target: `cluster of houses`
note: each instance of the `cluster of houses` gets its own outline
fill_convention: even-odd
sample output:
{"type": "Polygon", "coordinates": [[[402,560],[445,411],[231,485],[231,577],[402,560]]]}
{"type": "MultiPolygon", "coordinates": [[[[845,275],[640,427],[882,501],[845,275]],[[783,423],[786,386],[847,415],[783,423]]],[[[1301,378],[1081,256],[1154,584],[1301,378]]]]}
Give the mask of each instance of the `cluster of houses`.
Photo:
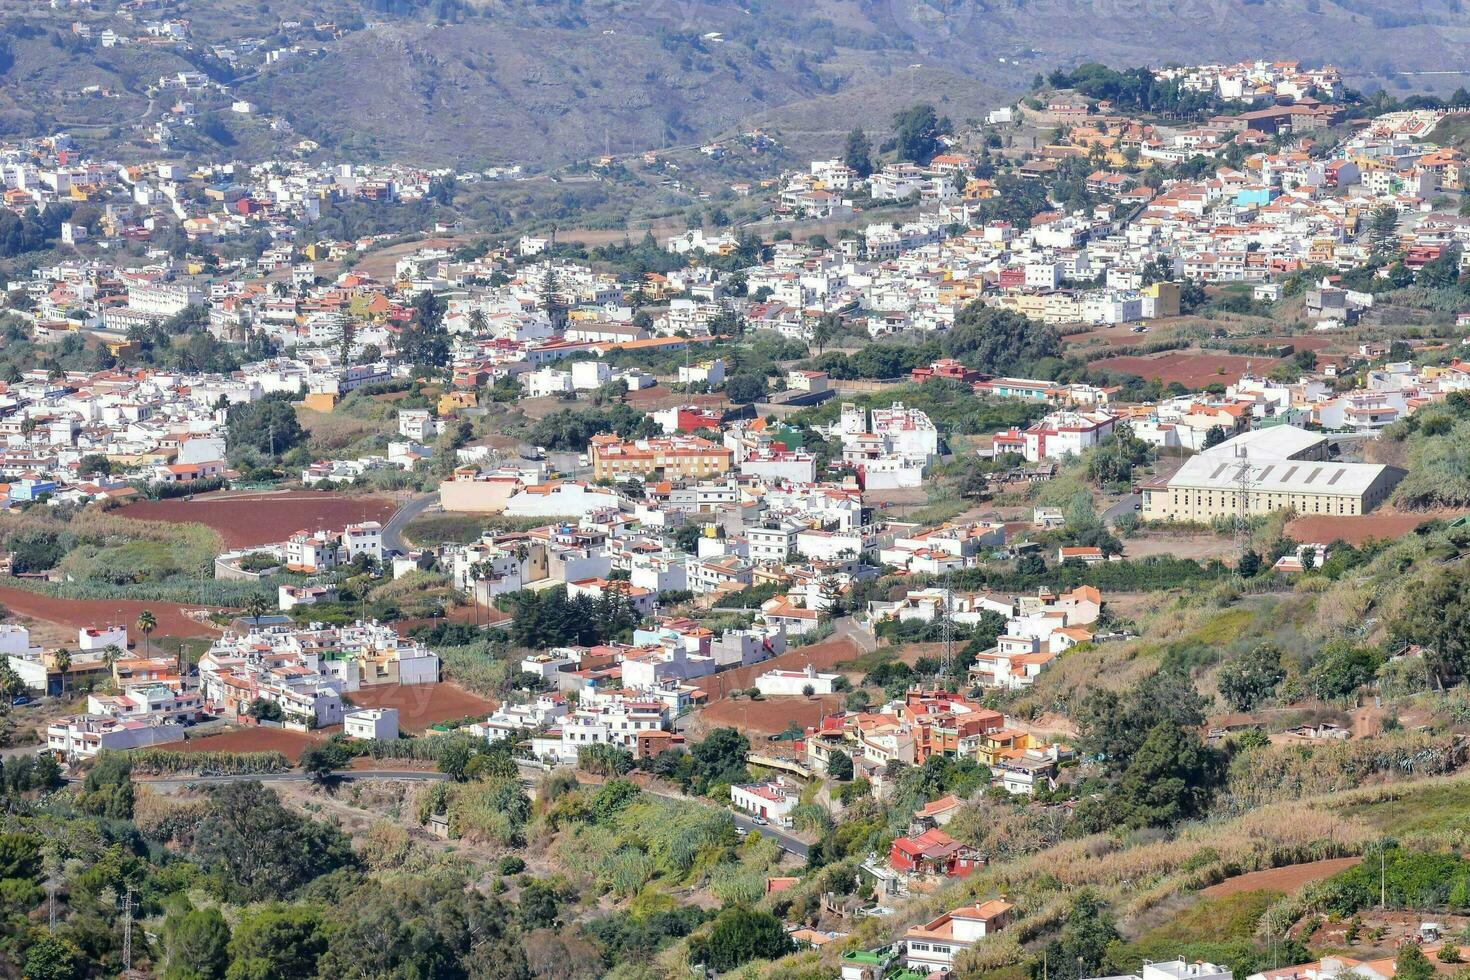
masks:
{"type": "Polygon", "coordinates": [[[1059,764],[1070,756],[1070,749],[1060,744],[1043,744],[1025,730],[1015,726],[1000,712],[987,708],[964,695],[937,690],[911,689],[895,700],[871,711],[848,711],[823,718],[819,725],[807,729],[800,745],[806,767],[825,774],[833,758],[840,754],[852,761],[855,775],[867,778],[877,794],[885,794],[892,781],[887,772],[890,761],[919,766],[934,755],[970,758],[992,769],[994,785],[1019,795],[1029,795],[1056,778],[1059,764]]]}
{"type": "Polygon", "coordinates": [[[69,761],[92,758],[100,751],[139,748],[182,741],[192,725],[211,717],[244,724],[279,724],[301,730],[338,725],[351,737],[397,739],[396,708],[351,708],[343,695],[382,685],[431,685],[439,682],[439,659],[431,650],[374,621],[338,626],[273,624],[226,631],[200,659],[196,672],[183,672],[178,658],[130,651],[125,625],[79,630],[77,649],[64,652],[31,646],[28,630],[23,626],[0,625],[0,651],[29,691],[55,695],[86,688],[85,712],[53,719],[48,725],[44,748],[69,761]]]}

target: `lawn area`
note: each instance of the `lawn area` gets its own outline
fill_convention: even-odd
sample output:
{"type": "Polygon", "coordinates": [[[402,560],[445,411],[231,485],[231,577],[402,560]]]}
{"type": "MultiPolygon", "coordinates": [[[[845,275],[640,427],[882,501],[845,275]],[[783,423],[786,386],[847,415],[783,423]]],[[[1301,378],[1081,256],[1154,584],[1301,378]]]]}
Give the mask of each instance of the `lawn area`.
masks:
{"type": "Polygon", "coordinates": [[[1405,788],[1402,792],[1373,801],[1349,804],[1340,808],[1343,815],[1358,817],[1385,834],[1396,836],[1419,834],[1434,834],[1450,830],[1470,830],[1470,779],[1453,779],[1432,784],[1405,788]]]}

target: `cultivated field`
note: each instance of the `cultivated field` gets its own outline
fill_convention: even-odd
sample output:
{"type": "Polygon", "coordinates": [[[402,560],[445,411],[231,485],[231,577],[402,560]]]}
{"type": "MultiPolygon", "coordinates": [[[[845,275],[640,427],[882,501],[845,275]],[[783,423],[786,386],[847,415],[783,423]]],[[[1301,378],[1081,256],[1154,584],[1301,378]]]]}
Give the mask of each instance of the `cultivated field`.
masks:
{"type": "Polygon", "coordinates": [[[158,621],[155,639],[163,636],[186,637],[215,635],[209,627],[186,615],[187,611],[213,611],[201,606],[188,606],[171,603],[113,599],[103,600],[84,600],[62,599],[10,587],[0,587],[0,604],[12,613],[74,630],[119,622],[127,623],[137,645],[141,646],[143,638],[134,625],[141,611],[150,610],[158,621]]]}
{"type": "Polygon", "coordinates": [[[1254,358],[1236,355],[1192,351],[1174,351],[1153,355],[1126,355],[1095,362],[1095,367],[1115,373],[1136,375],[1146,380],[1159,379],[1166,384],[1176,381],[1190,388],[1201,388],[1212,383],[1230,384],[1236,381],[1249,365],[1254,373],[1267,374],[1277,362],[1276,358],[1260,357],[1254,358]]]}
{"type": "Polygon", "coordinates": [[[1297,542],[1329,544],[1335,541],[1342,541],[1357,546],[1371,540],[1393,540],[1411,532],[1420,525],[1439,516],[1457,516],[1420,513],[1377,513],[1357,516],[1310,516],[1300,517],[1286,524],[1285,535],[1297,542]]]}
{"type": "Polygon", "coordinates": [[[838,663],[855,659],[862,653],[853,641],[845,637],[833,637],[821,642],[791,650],[779,656],[754,665],[721,672],[701,682],[701,686],[709,695],[710,703],[725,699],[729,692],[743,690],[753,686],[758,675],[777,669],[799,670],[810,664],[820,670],[828,670],[838,663]]]}
{"type": "Polygon", "coordinates": [[[700,721],[707,727],[730,726],[753,734],[774,735],[783,731],[793,722],[803,728],[816,725],[822,717],[842,710],[844,695],[834,694],[808,699],[800,696],[767,698],[759,701],[743,698],[736,700],[727,699],[712,704],[700,714],[700,721]]]}
{"type": "Polygon", "coordinates": [[[354,267],[354,271],[380,279],[391,279],[394,274],[397,261],[401,258],[424,248],[455,248],[465,243],[467,239],[459,237],[437,237],[439,238],[420,239],[391,245],[366,253],[354,267]]]}
{"type": "Polygon", "coordinates": [[[357,707],[390,707],[399,709],[399,723],[401,728],[412,731],[421,730],[436,723],[458,719],[468,716],[483,716],[496,708],[494,702],[447,683],[424,685],[382,685],[362,688],[347,695],[357,707]]]}
{"type": "Polygon", "coordinates": [[[1362,857],[1345,857],[1311,862],[1252,872],[1229,878],[1203,890],[1202,895],[1218,898],[1251,891],[1268,890],[1291,894],[1314,882],[1326,879],[1357,865],[1362,861],[1362,857]]]}
{"type": "Polygon", "coordinates": [[[298,530],[340,530],[348,524],[372,520],[386,522],[396,509],[396,504],[389,498],[306,492],[256,494],[208,494],[189,499],[180,498],[134,503],[117,513],[127,518],[175,523],[201,523],[218,532],[228,548],[238,548],[282,542],[298,530]]]}
{"type": "Polygon", "coordinates": [[[182,742],[168,744],[161,747],[171,751],[194,752],[250,752],[279,751],[295,763],[306,748],[324,739],[324,735],[303,733],[280,728],[253,727],[233,730],[220,734],[188,739],[182,742]]]}
{"type": "Polygon", "coordinates": [[[655,410],[663,408],[691,405],[709,409],[728,409],[733,404],[722,394],[717,393],[701,394],[684,394],[671,391],[662,385],[655,385],[649,388],[628,392],[623,399],[629,406],[645,410],[655,410]]]}

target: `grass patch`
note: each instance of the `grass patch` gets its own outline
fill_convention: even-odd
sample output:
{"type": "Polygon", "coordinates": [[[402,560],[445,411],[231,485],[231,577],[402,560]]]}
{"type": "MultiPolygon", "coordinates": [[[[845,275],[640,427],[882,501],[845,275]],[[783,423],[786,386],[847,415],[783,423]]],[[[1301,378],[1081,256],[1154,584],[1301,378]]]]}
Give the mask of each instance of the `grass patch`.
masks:
{"type": "Polygon", "coordinates": [[[1230,966],[1234,970],[1254,971],[1260,966],[1262,950],[1253,937],[1261,918],[1272,903],[1283,895],[1274,890],[1258,890],[1215,899],[1204,899],[1183,910],[1161,925],[1147,932],[1136,940],[1109,951],[1109,962],[1116,969],[1139,969],[1144,962],[1155,962],[1182,957],[1187,961],[1203,960],[1230,966]]]}
{"type": "Polygon", "coordinates": [[[835,666],[839,671],[869,673],[881,664],[894,661],[899,659],[900,653],[899,648],[888,646],[873,651],[864,653],[856,658],[839,662],[835,666]]]}
{"type": "Polygon", "coordinates": [[[1266,909],[1284,893],[1275,890],[1263,889],[1223,897],[1202,899],[1177,914],[1163,924],[1145,933],[1137,940],[1137,944],[1184,944],[1206,937],[1217,941],[1252,937],[1266,909]]]}
{"type": "Polygon", "coordinates": [[[1425,139],[1445,147],[1463,147],[1470,139],[1470,121],[1464,117],[1449,116],[1444,118],[1425,139]]]}
{"type": "Polygon", "coordinates": [[[906,515],[904,519],[926,525],[937,524],[953,520],[966,511],[968,507],[967,502],[957,499],[945,499],[926,505],[906,515]]]}
{"type": "Polygon", "coordinates": [[[529,530],[557,523],[576,523],[580,518],[576,515],[527,517],[510,517],[499,514],[469,514],[436,512],[423,514],[409,522],[404,528],[405,537],[416,546],[426,546],[449,543],[468,544],[479,541],[483,533],[490,532],[498,534],[529,530]]]}
{"type": "Polygon", "coordinates": [[[1381,799],[1345,805],[1339,809],[1344,815],[1360,818],[1384,834],[1398,836],[1441,833],[1446,831],[1470,829],[1470,779],[1406,788],[1403,792],[1381,799]]]}
{"type": "Polygon", "coordinates": [[[411,520],[404,528],[404,535],[413,543],[420,546],[449,543],[466,544],[478,541],[489,520],[482,515],[445,513],[422,514],[411,520]]]}
{"type": "Polygon", "coordinates": [[[1246,633],[1256,623],[1257,615],[1252,609],[1232,609],[1215,616],[1184,638],[1182,642],[1194,642],[1212,645],[1226,644],[1246,633]]]}

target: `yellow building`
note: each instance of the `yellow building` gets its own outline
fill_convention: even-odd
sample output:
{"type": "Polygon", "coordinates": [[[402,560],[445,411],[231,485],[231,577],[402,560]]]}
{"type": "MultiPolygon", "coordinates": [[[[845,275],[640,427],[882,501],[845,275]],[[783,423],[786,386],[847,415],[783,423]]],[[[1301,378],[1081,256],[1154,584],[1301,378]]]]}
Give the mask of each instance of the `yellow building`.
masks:
{"type": "Polygon", "coordinates": [[[449,416],[459,409],[476,407],[478,403],[476,394],[472,391],[459,390],[446,392],[439,397],[436,407],[436,413],[441,417],[449,416]]]}
{"type": "Polygon", "coordinates": [[[1404,472],[1384,465],[1303,460],[1238,459],[1232,456],[1203,454],[1190,458],[1175,474],[1142,485],[1141,516],[1146,520],[1207,523],[1219,518],[1261,515],[1290,509],[1301,515],[1355,516],[1365,514],[1388,496],[1404,472]]]}
{"type": "Polygon", "coordinates": [[[1178,316],[1180,312],[1180,287],[1178,283],[1165,281],[1160,281],[1145,287],[1141,290],[1142,295],[1152,298],[1155,302],[1153,315],[1159,317],[1178,316]]]}

